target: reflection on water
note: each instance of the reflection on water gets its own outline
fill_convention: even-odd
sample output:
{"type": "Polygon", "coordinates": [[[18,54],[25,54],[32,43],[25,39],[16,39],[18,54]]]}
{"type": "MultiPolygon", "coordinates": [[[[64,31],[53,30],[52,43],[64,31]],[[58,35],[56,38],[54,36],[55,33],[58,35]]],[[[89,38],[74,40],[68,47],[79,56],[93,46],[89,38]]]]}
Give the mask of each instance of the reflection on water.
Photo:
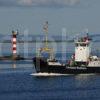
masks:
{"type": "Polygon", "coordinates": [[[93,73],[90,74],[81,74],[75,75],[75,79],[78,80],[85,80],[89,79],[89,77],[96,75],[93,73]]]}
{"type": "Polygon", "coordinates": [[[15,69],[16,67],[16,61],[13,60],[12,67],[13,68],[15,69]]]}
{"type": "Polygon", "coordinates": [[[83,86],[81,85],[85,86],[86,84],[90,84],[88,82],[94,79],[95,79],[96,74],[78,74],[80,75],[75,75],[75,84],[78,88],[78,86],[83,86]]]}
{"type": "Polygon", "coordinates": [[[16,64],[13,64],[13,68],[15,69],[16,68],[16,64]]]}

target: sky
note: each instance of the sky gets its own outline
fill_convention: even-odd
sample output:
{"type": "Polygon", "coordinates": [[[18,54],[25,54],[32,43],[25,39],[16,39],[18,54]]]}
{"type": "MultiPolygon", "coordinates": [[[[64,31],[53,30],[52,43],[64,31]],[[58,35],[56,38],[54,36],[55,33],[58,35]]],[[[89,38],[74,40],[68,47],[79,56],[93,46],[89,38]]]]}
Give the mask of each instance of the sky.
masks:
{"type": "Polygon", "coordinates": [[[42,34],[43,32],[43,25],[45,21],[48,21],[49,25],[49,34],[61,34],[63,28],[66,28],[67,32],[71,34],[73,33],[77,33],[82,32],[86,29],[93,33],[100,33],[100,10],[99,12],[100,6],[100,0],[0,0],[0,33],[3,34],[11,34],[12,29],[13,30],[17,30],[17,29],[22,32],[24,32],[26,29],[29,33],[30,34],[42,34]]]}

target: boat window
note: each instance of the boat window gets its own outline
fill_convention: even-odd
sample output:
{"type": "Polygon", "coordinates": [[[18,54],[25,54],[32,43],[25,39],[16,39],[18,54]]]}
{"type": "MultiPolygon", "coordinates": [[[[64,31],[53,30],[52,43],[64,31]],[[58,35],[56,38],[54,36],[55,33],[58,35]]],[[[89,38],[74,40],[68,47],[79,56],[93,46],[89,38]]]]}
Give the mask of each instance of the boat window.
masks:
{"type": "Polygon", "coordinates": [[[74,45],[77,47],[80,45],[77,43],[74,45]]]}
{"type": "Polygon", "coordinates": [[[80,46],[86,46],[86,44],[80,44],[80,46]]]}
{"type": "Polygon", "coordinates": [[[89,46],[89,44],[86,44],[86,46],[89,46]]]}

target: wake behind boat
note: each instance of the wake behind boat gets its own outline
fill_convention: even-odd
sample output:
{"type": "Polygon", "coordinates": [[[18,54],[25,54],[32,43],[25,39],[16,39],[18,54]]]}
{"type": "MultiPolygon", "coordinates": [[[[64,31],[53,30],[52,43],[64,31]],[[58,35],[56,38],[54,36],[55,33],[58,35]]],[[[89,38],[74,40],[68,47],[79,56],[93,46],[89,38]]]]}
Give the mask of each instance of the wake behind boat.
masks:
{"type": "MultiPolygon", "coordinates": [[[[33,62],[35,66],[36,72],[39,73],[39,72],[43,73],[47,72],[45,73],[53,73],[68,74],[80,74],[95,73],[100,73],[100,58],[94,55],[91,55],[91,40],[87,32],[87,36],[79,38],[75,40],[75,52],[72,56],[70,60],[71,61],[69,61],[65,64],[60,63],[58,60],[57,61],[53,55],[53,49],[48,47],[47,38],[47,34],[46,37],[46,43],[45,47],[44,47],[40,49],[39,50],[39,55],[33,58],[33,62]],[[49,58],[41,56],[42,51],[43,52],[47,52],[51,54],[50,55],[49,58]]],[[[45,30],[48,34],[48,23],[46,23],[46,27],[45,30]]]]}
{"type": "MultiPolygon", "coordinates": [[[[33,73],[30,75],[35,76],[41,77],[42,76],[46,77],[59,76],[69,76],[69,74],[65,74],[55,73],[33,73]]],[[[72,75],[73,75],[73,74],[72,73],[72,75]]]]}

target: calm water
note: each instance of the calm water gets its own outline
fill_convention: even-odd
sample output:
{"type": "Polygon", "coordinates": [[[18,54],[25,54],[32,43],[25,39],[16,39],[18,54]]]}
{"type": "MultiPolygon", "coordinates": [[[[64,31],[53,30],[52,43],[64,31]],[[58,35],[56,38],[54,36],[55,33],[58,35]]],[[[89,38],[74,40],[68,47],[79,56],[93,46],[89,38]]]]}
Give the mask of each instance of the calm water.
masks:
{"type": "MultiPolygon", "coordinates": [[[[31,75],[29,74],[34,73],[34,69],[30,67],[31,68],[27,68],[7,69],[1,69],[0,72],[0,100],[100,100],[100,75],[92,75],[94,74],[86,75],[74,75],[56,76],[57,75],[49,76],[37,76],[31,75]]],[[[30,66],[32,65],[27,65],[30,66]]]]}
{"type": "MultiPolygon", "coordinates": [[[[0,100],[100,100],[100,75],[96,75],[92,74],[88,75],[84,74],[86,75],[52,75],[45,76],[37,75],[39,76],[33,75],[30,74],[35,73],[34,67],[32,63],[32,61],[20,61],[16,62],[8,61],[0,61],[0,100]]],[[[35,53],[33,49],[34,46],[32,44],[29,49],[29,50],[31,54],[28,54],[28,57],[33,57],[31,56],[35,53]]],[[[9,48],[3,50],[3,54],[8,54],[10,53],[9,48]]],[[[74,51],[73,46],[66,50],[69,50],[70,52],[74,51]]],[[[19,53],[23,52],[23,51],[20,47],[19,49],[19,53]]],[[[72,54],[66,54],[67,58],[70,58],[70,55],[72,54]]],[[[61,54],[59,54],[55,57],[61,57],[61,54]]],[[[96,45],[94,46],[98,47],[100,44],[96,45]]],[[[2,47],[5,48],[6,46],[2,47]]]]}

